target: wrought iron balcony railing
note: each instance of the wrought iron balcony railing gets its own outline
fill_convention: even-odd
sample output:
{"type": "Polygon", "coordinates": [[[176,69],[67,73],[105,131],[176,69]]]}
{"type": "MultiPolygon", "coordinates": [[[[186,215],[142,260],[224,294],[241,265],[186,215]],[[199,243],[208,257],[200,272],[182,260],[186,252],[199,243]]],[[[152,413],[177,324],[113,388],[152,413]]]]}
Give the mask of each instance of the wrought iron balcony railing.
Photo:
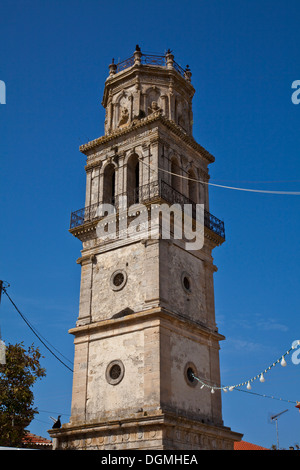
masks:
{"type": "MultiPolygon", "coordinates": [[[[164,181],[155,181],[139,187],[132,191],[125,194],[118,195],[109,203],[113,204],[117,213],[124,201],[124,195],[128,199],[126,200],[128,208],[131,204],[139,203],[148,203],[157,200],[164,201],[170,204],[178,204],[182,206],[189,203],[192,207],[192,215],[194,219],[196,216],[196,203],[181,193],[176,190],[164,181]]],[[[98,202],[89,206],[76,211],[71,214],[70,230],[88,223],[95,221],[100,218],[98,210],[100,205],[98,202]]],[[[225,223],[204,209],[204,225],[225,240],[225,223]]]]}
{"type": "MultiPolygon", "coordinates": [[[[141,64],[150,65],[167,66],[167,60],[166,55],[149,54],[141,53],[141,57],[140,60],[141,64]]],[[[130,67],[134,65],[135,59],[134,55],[116,64],[116,71],[117,73],[130,67]]],[[[178,63],[173,60],[172,64],[175,69],[182,77],[186,78],[186,72],[189,70],[187,65],[187,69],[183,69],[178,63]]]]}
{"type": "MultiPolygon", "coordinates": [[[[194,219],[196,216],[196,203],[175,189],[165,182],[161,180],[161,186],[160,197],[168,202],[172,204],[178,203],[182,206],[185,204],[190,204],[192,207],[192,215],[194,219]]],[[[204,225],[218,235],[224,239],[225,239],[225,229],[224,222],[219,219],[204,209],[204,225]]]]}

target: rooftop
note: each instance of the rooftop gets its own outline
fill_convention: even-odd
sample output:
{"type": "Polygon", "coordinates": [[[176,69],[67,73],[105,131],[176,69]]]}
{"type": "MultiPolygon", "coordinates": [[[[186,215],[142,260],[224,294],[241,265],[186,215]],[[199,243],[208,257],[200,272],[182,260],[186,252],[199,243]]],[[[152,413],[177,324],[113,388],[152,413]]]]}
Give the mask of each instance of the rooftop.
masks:
{"type": "Polygon", "coordinates": [[[31,448],[40,449],[38,448],[51,450],[52,448],[52,441],[46,438],[41,437],[34,434],[28,431],[22,441],[25,448],[31,448]]]}
{"type": "Polygon", "coordinates": [[[234,450],[248,450],[246,451],[253,450],[270,450],[270,449],[254,444],[241,440],[242,441],[238,441],[234,442],[234,450]]]}

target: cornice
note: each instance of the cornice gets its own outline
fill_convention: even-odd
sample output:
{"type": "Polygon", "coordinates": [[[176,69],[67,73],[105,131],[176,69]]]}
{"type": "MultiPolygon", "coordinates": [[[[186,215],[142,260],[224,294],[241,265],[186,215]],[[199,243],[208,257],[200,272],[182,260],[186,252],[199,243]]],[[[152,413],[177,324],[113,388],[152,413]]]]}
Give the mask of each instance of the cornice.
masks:
{"type": "Polygon", "coordinates": [[[156,122],[160,122],[169,130],[180,138],[184,142],[195,150],[210,163],[213,163],[215,160],[214,156],[210,154],[207,150],[198,143],[197,143],[193,137],[187,134],[173,121],[171,121],[162,115],[161,112],[156,112],[142,119],[133,121],[128,127],[115,131],[111,134],[102,136],[87,143],[80,146],[79,148],[80,152],[88,156],[91,150],[101,145],[105,144],[123,136],[127,135],[152,123],[156,122]]]}
{"type": "MultiPolygon", "coordinates": [[[[100,221],[98,219],[91,222],[86,222],[79,226],[69,229],[69,232],[74,236],[82,241],[89,238],[91,235],[94,239],[94,234],[96,230],[97,225],[100,221]]],[[[205,239],[209,240],[214,246],[219,246],[224,243],[225,239],[204,225],[204,235],[205,239]]],[[[109,240],[98,244],[104,246],[108,246],[115,242],[115,240],[109,240]]],[[[150,205],[155,202],[153,201],[145,205],[150,205]]],[[[115,215],[118,217],[118,214],[115,215]]],[[[142,242],[142,237],[141,240],[142,242]]]]}
{"type": "Polygon", "coordinates": [[[197,331],[201,331],[201,337],[208,341],[221,341],[226,338],[216,330],[198,321],[196,321],[186,316],[174,312],[161,307],[155,307],[155,308],[138,312],[116,319],[108,319],[89,323],[85,325],[81,325],[70,329],[69,333],[84,341],[92,335],[102,331],[107,334],[111,331],[115,332],[117,327],[126,328],[130,325],[134,326],[139,329],[152,328],[155,320],[157,326],[174,329],[184,329],[187,335],[195,335],[197,331]]]}
{"type": "Polygon", "coordinates": [[[102,99],[102,105],[106,107],[110,89],[115,91],[123,88],[125,82],[127,84],[134,84],[136,80],[143,80],[147,81],[147,77],[149,76],[149,83],[152,83],[153,77],[154,75],[156,79],[163,79],[164,82],[168,84],[166,80],[172,80],[174,84],[178,83],[177,87],[184,87],[191,99],[195,93],[195,90],[192,84],[184,78],[174,68],[170,69],[164,66],[153,65],[149,64],[142,64],[138,65],[134,65],[123,70],[111,76],[108,76],[105,82],[105,86],[102,99]]]}

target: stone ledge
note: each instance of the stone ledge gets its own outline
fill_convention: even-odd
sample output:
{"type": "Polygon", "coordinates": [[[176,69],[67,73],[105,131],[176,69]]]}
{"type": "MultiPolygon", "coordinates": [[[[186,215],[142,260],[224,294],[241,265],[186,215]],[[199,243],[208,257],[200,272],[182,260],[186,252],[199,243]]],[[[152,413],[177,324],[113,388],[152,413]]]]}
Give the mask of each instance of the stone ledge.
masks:
{"type": "Polygon", "coordinates": [[[173,330],[175,326],[193,334],[197,334],[200,330],[202,336],[219,341],[223,340],[226,338],[216,331],[199,322],[194,321],[182,315],[176,314],[163,308],[159,307],[130,314],[120,318],[105,320],[78,326],[69,330],[69,333],[74,335],[76,338],[84,336],[90,337],[91,334],[106,330],[107,331],[112,330],[112,334],[115,334],[115,328],[125,328],[128,333],[128,326],[132,325],[138,329],[153,328],[151,327],[161,325],[166,327],[168,324],[173,330]]]}
{"type": "Polygon", "coordinates": [[[135,121],[129,126],[123,129],[119,129],[108,135],[102,136],[91,141],[85,144],[81,145],[79,149],[81,153],[85,154],[90,150],[98,146],[113,140],[118,137],[125,135],[133,131],[153,122],[160,122],[166,126],[169,130],[182,139],[185,143],[189,145],[195,150],[199,152],[209,163],[213,163],[215,161],[215,157],[212,155],[203,147],[191,136],[190,136],[181,129],[179,125],[163,116],[160,112],[156,112],[145,118],[135,121]]]}
{"type": "Polygon", "coordinates": [[[241,433],[232,432],[230,428],[211,424],[205,424],[198,421],[176,416],[176,413],[166,413],[158,410],[150,416],[131,419],[123,419],[94,424],[79,423],[63,425],[61,429],[48,431],[53,440],[54,449],[72,448],[70,449],[114,450],[130,449],[135,450],[148,449],[183,450],[233,450],[234,441],[240,441],[242,437],[241,433]]]}

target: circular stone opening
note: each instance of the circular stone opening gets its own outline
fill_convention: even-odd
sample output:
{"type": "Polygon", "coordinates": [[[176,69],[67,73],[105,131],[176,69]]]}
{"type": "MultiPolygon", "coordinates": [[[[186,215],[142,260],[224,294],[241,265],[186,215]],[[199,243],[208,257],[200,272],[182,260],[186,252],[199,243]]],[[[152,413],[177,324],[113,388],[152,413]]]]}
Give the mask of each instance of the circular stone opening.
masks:
{"type": "Polygon", "coordinates": [[[109,375],[112,380],[116,380],[120,377],[121,373],[121,368],[119,364],[116,364],[112,366],[109,371],[109,375]]]}
{"type": "Polygon", "coordinates": [[[121,290],[125,285],[127,281],[127,276],[125,271],[121,270],[116,270],[112,275],[110,281],[111,288],[116,291],[119,290],[121,290]]]}
{"type": "Polygon", "coordinates": [[[184,276],[183,281],[184,286],[186,290],[190,290],[190,282],[187,276],[184,276]]]}
{"type": "Polygon", "coordinates": [[[121,382],[124,376],[124,367],[123,363],[119,360],[115,360],[108,364],[106,371],[106,381],[112,385],[116,385],[121,382]]]}
{"type": "Polygon", "coordinates": [[[189,382],[193,383],[196,379],[194,377],[194,372],[192,368],[190,367],[188,367],[187,372],[187,378],[189,382]]]}
{"type": "Polygon", "coordinates": [[[120,272],[116,274],[113,278],[113,284],[117,287],[119,287],[124,281],[124,274],[120,272]]]}
{"type": "Polygon", "coordinates": [[[190,294],[191,292],[191,284],[192,284],[190,275],[188,274],[189,273],[183,272],[181,276],[181,280],[183,288],[184,289],[186,293],[190,294]]]}
{"type": "Polygon", "coordinates": [[[184,373],[185,379],[188,385],[192,387],[195,387],[197,384],[197,379],[194,377],[197,376],[197,370],[194,364],[190,362],[186,364],[184,373]]]}

